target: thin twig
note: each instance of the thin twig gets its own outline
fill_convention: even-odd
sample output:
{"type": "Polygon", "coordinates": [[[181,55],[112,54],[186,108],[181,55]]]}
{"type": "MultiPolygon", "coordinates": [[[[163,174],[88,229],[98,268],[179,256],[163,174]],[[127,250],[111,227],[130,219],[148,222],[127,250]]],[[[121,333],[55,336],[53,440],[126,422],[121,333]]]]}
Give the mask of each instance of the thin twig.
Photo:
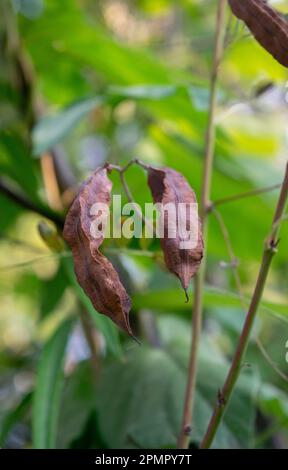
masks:
{"type": "Polygon", "coordinates": [[[278,239],[278,234],[280,226],[279,222],[283,216],[288,197],[288,163],[286,164],[286,170],[273,221],[271,230],[266,240],[263,252],[261,264],[259,271],[257,280],[246,318],[231,365],[221,392],[221,400],[217,400],[216,404],[205,435],[201,444],[201,448],[209,448],[213,441],[236,384],[242,368],[244,358],[248,345],[256,316],[262,297],[268,275],[274,255],[277,251],[278,239]]]}
{"type": "Polygon", "coordinates": [[[135,201],[125,177],[125,172],[129,169],[131,165],[136,164],[146,169],[149,167],[137,159],[131,159],[126,165],[122,167],[118,165],[110,164],[105,165],[108,170],[115,170],[119,172],[121,183],[123,187],[124,191],[129,202],[132,204],[136,214],[142,221],[150,230],[150,233],[154,235],[155,233],[154,227],[152,223],[145,217],[135,201]]]}
{"type": "Polygon", "coordinates": [[[141,250],[126,248],[120,247],[114,248],[104,248],[103,251],[104,253],[113,254],[124,254],[131,256],[135,256],[153,258],[161,258],[162,256],[162,251],[155,251],[141,250]]]}
{"type": "Polygon", "coordinates": [[[36,264],[41,263],[55,259],[57,260],[61,258],[68,258],[72,256],[71,253],[65,252],[61,253],[52,253],[36,257],[29,260],[4,266],[0,266],[0,272],[13,270],[16,269],[20,269],[29,267],[36,264]]]}
{"type": "Polygon", "coordinates": [[[2,242],[10,244],[26,250],[34,252],[40,254],[45,254],[45,251],[39,247],[38,246],[27,243],[26,241],[15,238],[9,237],[4,234],[3,235],[0,231],[0,242],[2,242]]]}
{"type": "Polygon", "coordinates": [[[228,203],[255,196],[265,193],[271,192],[281,187],[281,183],[267,187],[258,189],[257,189],[242,193],[231,196],[213,201],[211,205],[211,208],[228,203]]]}
{"type": "MultiPolygon", "coordinates": [[[[36,257],[29,260],[4,266],[0,266],[0,271],[6,271],[21,268],[29,267],[29,266],[53,259],[69,258],[72,257],[71,252],[65,252],[57,253],[44,254],[36,257]]],[[[155,259],[160,259],[162,256],[162,252],[158,251],[139,250],[120,247],[116,248],[104,248],[103,251],[106,254],[121,254],[131,256],[145,257],[155,259]]]]}
{"type": "Polygon", "coordinates": [[[236,276],[237,278],[236,286],[240,296],[242,296],[242,292],[241,283],[238,272],[237,268],[238,264],[238,260],[234,253],[228,230],[224,221],[219,211],[214,208],[213,209],[213,213],[217,221],[227,248],[228,254],[230,258],[231,266],[233,269],[234,274],[236,273],[235,281],[236,281],[236,276]]]}
{"type": "Polygon", "coordinates": [[[52,254],[47,254],[45,255],[39,256],[35,258],[24,261],[23,262],[10,264],[11,265],[0,266],[0,272],[4,271],[8,271],[16,269],[29,267],[35,264],[41,263],[44,261],[50,261],[55,258],[58,259],[60,255],[52,254]]]}
{"type": "MultiPolygon", "coordinates": [[[[212,170],[215,146],[215,122],[217,91],[217,86],[219,67],[223,52],[225,32],[225,18],[226,0],[219,0],[217,13],[215,47],[213,57],[212,71],[210,85],[210,98],[208,124],[207,128],[205,156],[202,187],[201,202],[201,215],[204,244],[207,244],[207,210],[210,205],[210,198],[212,174],[212,170]]],[[[201,332],[202,320],[203,287],[205,275],[205,256],[201,267],[195,278],[194,290],[195,294],[194,299],[194,309],[192,319],[192,338],[188,370],[188,379],[186,388],[182,423],[180,433],[178,440],[178,448],[188,448],[190,439],[191,425],[193,421],[193,414],[197,372],[198,352],[201,332]]]]}
{"type": "Polygon", "coordinates": [[[257,346],[262,355],[267,362],[277,375],[281,378],[287,383],[288,383],[288,376],[284,373],[270,356],[268,352],[266,350],[262,342],[259,337],[257,337],[255,338],[256,344],[257,346]]]}
{"type": "Polygon", "coordinates": [[[134,202],[134,199],[131,192],[125,177],[124,173],[121,170],[120,175],[120,179],[125,193],[128,200],[133,206],[133,207],[139,218],[145,222],[145,219],[143,219],[143,215],[141,210],[140,212],[138,205],[134,202]]]}

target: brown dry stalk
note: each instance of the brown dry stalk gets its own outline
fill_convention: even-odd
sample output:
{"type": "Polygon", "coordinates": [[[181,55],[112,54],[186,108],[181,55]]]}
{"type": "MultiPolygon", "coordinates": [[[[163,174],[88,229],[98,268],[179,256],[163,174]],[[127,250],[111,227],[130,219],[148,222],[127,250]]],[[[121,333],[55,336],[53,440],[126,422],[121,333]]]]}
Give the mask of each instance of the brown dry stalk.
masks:
{"type": "Polygon", "coordinates": [[[260,304],[272,261],[276,252],[279,241],[278,236],[279,229],[282,221],[288,197],[288,163],[287,163],[284,177],[270,232],[265,243],[260,267],[255,287],[246,318],[244,324],[231,365],[221,392],[221,400],[217,399],[216,404],[205,435],[201,444],[201,448],[210,448],[221,422],[223,416],[235,387],[242,368],[243,362],[250,338],[257,312],[260,304]]]}
{"type": "MultiPolygon", "coordinates": [[[[215,216],[224,239],[230,259],[230,265],[232,270],[237,291],[242,307],[243,314],[246,310],[246,304],[243,293],[243,290],[238,270],[238,266],[237,259],[234,253],[231,242],[229,233],[223,218],[219,211],[213,208],[213,213],[215,216]]],[[[288,383],[288,377],[279,367],[270,356],[266,350],[260,338],[256,336],[255,342],[259,350],[263,357],[276,374],[288,383]]]]}
{"type": "MultiPolygon", "coordinates": [[[[216,31],[212,70],[210,84],[210,95],[209,114],[206,137],[206,143],[202,185],[201,204],[201,210],[202,226],[204,243],[207,250],[207,217],[209,208],[211,204],[210,198],[215,142],[215,121],[217,92],[217,84],[219,68],[224,46],[225,30],[225,18],[226,0],[218,0],[218,7],[216,23],[216,31]]],[[[196,385],[198,358],[198,352],[200,340],[202,321],[202,314],[203,292],[205,272],[205,255],[201,267],[195,277],[194,292],[194,303],[192,321],[192,338],[188,369],[188,377],[184,401],[183,415],[181,428],[178,440],[178,448],[188,448],[190,439],[191,425],[193,418],[194,402],[196,385]]]]}

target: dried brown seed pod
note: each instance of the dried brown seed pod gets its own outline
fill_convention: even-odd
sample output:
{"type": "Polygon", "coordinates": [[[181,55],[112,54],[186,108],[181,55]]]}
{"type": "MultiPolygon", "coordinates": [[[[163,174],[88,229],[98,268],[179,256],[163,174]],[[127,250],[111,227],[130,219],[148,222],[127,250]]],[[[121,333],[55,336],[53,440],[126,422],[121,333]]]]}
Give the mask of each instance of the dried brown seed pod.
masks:
{"type": "Polygon", "coordinates": [[[230,7],[235,16],[244,21],[256,39],[278,62],[288,68],[288,23],[282,16],[268,5],[265,0],[229,0],[230,7]]]}
{"type": "MultiPolygon", "coordinates": [[[[99,247],[103,241],[103,234],[96,237],[90,230],[99,214],[95,213],[92,208],[95,203],[102,203],[109,207],[112,187],[112,183],[108,178],[106,168],[98,168],[90,178],[82,184],[79,192],[71,206],[66,217],[63,235],[65,240],[72,251],[74,262],[74,269],[79,283],[91,301],[93,305],[98,312],[108,316],[120,327],[132,335],[132,333],[129,323],[129,313],[131,306],[131,301],[124,287],[121,282],[117,273],[110,261],[99,251],[99,247]]],[[[101,215],[101,220],[104,224],[108,217],[108,213],[101,215]]]]}
{"type": "Polygon", "coordinates": [[[179,220],[180,216],[179,211],[179,203],[189,208],[189,205],[197,203],[196,197],[194,192],[185,178],[178,172],[170,168],[156,169],[158,168],[148,167],[148,183],[153,197],[154,203],[170,204],[174,205],[177,218],[175,230],[173,237],[169,236],[169,224],[167,212],[162,213],[162,221],[164,225],[164,237],[160,238],[161,246],[164,254],[164,258],[167,268],[178,277],[185,292],[187,291],[189,283],[192,277],[198,271],[203,255],[203,241],[202,237],[201,224],[197,211],[189,212],[189,209],[185,214],[185,225],[184,230],[190,233],[192,227],[198,227],[197,237],[193,248],[183,249],[183,235],[179,229],[179,220]]]}

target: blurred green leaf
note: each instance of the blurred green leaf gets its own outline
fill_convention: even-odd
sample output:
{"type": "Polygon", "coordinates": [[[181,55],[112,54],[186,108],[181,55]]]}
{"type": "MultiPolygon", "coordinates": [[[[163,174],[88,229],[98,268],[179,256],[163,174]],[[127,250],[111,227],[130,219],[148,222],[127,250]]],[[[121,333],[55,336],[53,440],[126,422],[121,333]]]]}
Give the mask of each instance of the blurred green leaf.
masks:
{"type": "Polygon", "coordinates": [[[180,424],[181,396],[184,392],[184,375],[162,350],[148,350],[142,346],[140,350],[135,350],[128,356],[124,362],[115,362],[105,367],[100,384],[98,400],[99,423],[105,440],[111,448],[159,448],[171,445],[175,446],[177,428],[180,424]]]}
{"type": "Polygon", "coordinates": [[[34,128],[32,136],[34,145],[34,154],[39,155],[50,149],[61,140],[86,116],[95,108],[103,103],[103,98],[99,96],[81,101],[80,101],[57,113],[56,115],[43,118],[38,122],[34,128]]]}
{"type": "Polygon", "coordinates": [[[288,425],[288,409],[287,394],[275,386],[271,384],[264,384],[259,391],[258,399],[261,411],[268,416],[272,416],[282,421],[286,421],[286,425],[288,425]]]}
{"type": "Polygon", "coordinates": [[[65,272],[61,263],[60,264],[59,268],[53,278],[48,280],[42,284],[40,294],[40,315],[41,319],[46,318],[54,309],[60,301],[64,293],[67,286],[67,282],[65,272]]]}
{"type": "Polygon", "coordinates": [[[194,107],[200,111],[207,111],[209,107],[209,99],[210,95],[209,88],[200,87],[195,85],[190,85],[188,88],[188,93],[191,99],[194,106],[194,107]]]}
{"type": "Polygon", "coordinates": [[[249,37],[242,37],[242,40],[235,40],[227,50],[226,60],[224,65],[224,69],[223,73],[230,75],[232,73],[241,78],[242,83],[244,82],[249,86],[252,82],[260,79],[281,80],[286,80],[286,72],[285,67],[281,66],[276,60],[249,35],[249,37]],[[251,60],[247,60],[248,56],[251,60]]]}
{"type": "MultiPolygon", "coordinates": [[[[133,294],[133,305],[135,309],[146,308],[157,311],[170,312],[184,311],[191,312],[191,300],[189,304],[186,304],[181,289],[167,289],[159,290],[155,289],[150,291],[133,294]]],[[[204,292],[204,305],[207,307],[227,306],[232,307],[241,307],[241,300],[238,294],[216,287],[206,285],[204,292]]],[[[262,311],[271,315],[280,316],[285,320],[287,316],[287,306],[263,300],[259,308],[260,312],[262,311]]],[[[250,301],[249,297],[243,297],[248,307],[250,301]]],[[[193,300],[193,292],[191,296],[193,300]]]]}
{"type": "Polygon", "coordinates": [[[81,435],[92,411],[95,411],[95,396],[96,392],[93,379],[92,381],[92,370],[90,361],[78,364],[76,369],[71,376],[67,377],[63,391],[60,410],[59,420],[59,424],[57,432],[57,448],[69,448],[74,441],[81,435]]]}
{"type": "Polygon", "coordinates": [[[38,193],[39,173],[38,164],[31,157],[24,142],[15,132],[0,132],[0,170],[3,175],[7,176],[19,185],[22,189],[32,200],[37,201],[39,200],[38,193]]]}
{"type": "Polygon", "coordinates": [[[15,12],[20,13],[26,17],[32,19],[34,19],[38,17],[43,13],[44,7],[43,0],[12,0],[12,4],[15,12]]]}
{"type": "Polygon", "coordinates": [[[0,201],[1,211],[0,224],[1,232],[0,237],[3,236],[5,230],[7,230],[9,226],[13,225],[19,215],[24,212],[24,209],[23,209],[16,204],[14,203],[8,198],[1,194],[0,195],[0,201]]]}
{"type": "Polygon", "coordinates": [[[116,96],[134,99],[143,99],[156,100],[163,99],[176,93],[177,87],[173,85],[137,85],[133,86],[126,86],[128,87],[120,86],[110,86],[108,89],[108,94],[116,95],[116,96]]]}
{"type": "Polygon", "coordinates": [[[44,347],[38,366],[36,384],[33,401],[33,414],[32,419],[33,441],[33,447],[40,449],[48,449],[55,448],[57,427],[61,401],[61,396],[64,378],[63,371],[65,353],[68,339],[73,323],[70,318],[60,325],[60,326],[44,347]]]}
{"type": "MultiPolygon", "coordinates": [[[[152,349],[142,345],[141,349],[130,351],[127,355],[125,361],[111,363],[105,367],[99,387],[98,400],[99,425],[104,439],[111,448],[175,448],[180,427],[189,351],[189,329],[186,322],[180,322],[174,319],[162,319],[161,331],[165,330],[163,340],[163,349],[152,349]]],[[[253,398],[255,390],[253,374],[245,374],[236,391],[227,417],[215,440],[215,447],[233,448],[250,446],[253,433],[252,425],[254,418],[253,398]],[[243,385],[243,380],[250,382],[250,392],[243,385]]],[[[194,424],[191,439],[198,444],[204,432],[216,398],[218,388],[222,383],[228,365],[217,351],[204,341],[199,364],[200,375],[197,393],[197,404],[194,424]]]]}
{"type": "Polygon", "coordinates": [[[12,430],[15,425],[16,424],[23,419],[23,417],[27,412],[31,405],[32,397],[32,393],[29,393],[23,397],[18,404],[13,409],[6,413],[1,423],[0,430],[0,444],[1,448],[5,447],[5,443],[9,434],[12,430]]]}

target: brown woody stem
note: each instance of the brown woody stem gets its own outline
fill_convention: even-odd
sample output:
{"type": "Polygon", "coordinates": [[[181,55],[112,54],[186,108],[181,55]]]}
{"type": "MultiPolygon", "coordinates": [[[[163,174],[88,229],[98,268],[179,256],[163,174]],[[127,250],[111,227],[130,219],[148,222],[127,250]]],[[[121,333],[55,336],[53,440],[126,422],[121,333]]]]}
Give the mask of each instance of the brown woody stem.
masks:
{"type": "Polygon", "coordinates": [[[262,260],[257,280],[252,298],[241,334],[238,343],[230,369],[223,387],[221,391],[221,402],[217,400],[214,410],[205,435],[201,444],[201,448],[209,448],[213,441],[232,394],[240,373],[254,323],[255,318],[258,310],[273,257],[277,251],[278,240],[277,238],[281,222],[284,212],[288,197],[288,163],[286,164],[286,170],[273,221],[270,233],[266,240],[263,252],[262,260]]]}
{"type": "MultiPolygon", "coordinates": [[[[216,35],[211,78],[210,85],[210,101],[206,140],[205,157],[203,175],[201,201],[201,214],[204,244],[207,245],[207,221],[208,209],[210,205],[210,196],[212,173],[215,145],[215,131],[216,95],[219,66],[223,51],[224,43],[225,21],[225,14],[226,0],[218,0],[218,8],[216,24],[216,35]]],[[[188,379],[186,388],[182,423],[180,433],[178,440],[178,448],[184,449],[188,448],[190,439],[191,425],[193,421],[193,413],[197,372],[198,352],[200,340],[202,320],[203,287],[205,275],[205,256],[200,269],[195,277],[194,292],[194,309],[192,319],[192,338],[188,370],[188,379]]]]}

